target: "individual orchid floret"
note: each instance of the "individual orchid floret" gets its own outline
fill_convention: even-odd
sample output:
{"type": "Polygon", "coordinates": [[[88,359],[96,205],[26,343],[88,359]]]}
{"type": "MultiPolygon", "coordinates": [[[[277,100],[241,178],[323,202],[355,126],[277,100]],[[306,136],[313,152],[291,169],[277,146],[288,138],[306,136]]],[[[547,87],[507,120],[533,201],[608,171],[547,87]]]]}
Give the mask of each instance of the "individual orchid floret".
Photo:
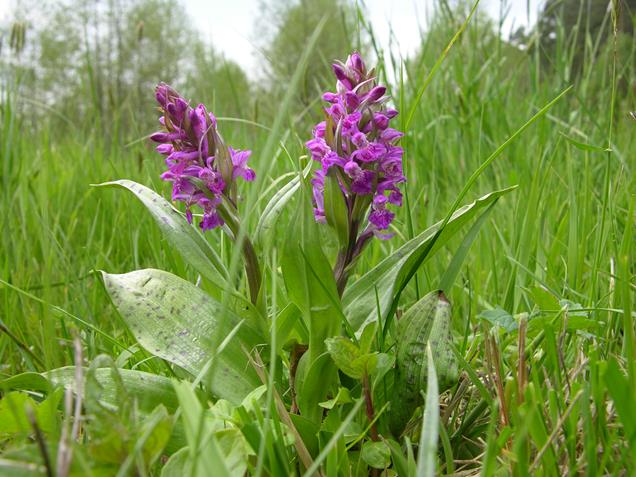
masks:
{"type": "Polygon", "coordinates": [[[312,139],[305,143],[311,157],[320,164],[312,180],[315,219],[319,222],[329,224],[336,228],[342,246],[335,272],[341,289],[346,281],[345,268],[355,259],[369,239],[374,235],[382,239],[388,239],[393,235],[387,232],[395,216],[391,208],[402,206],[400,186],[405,180],[402,167],[402,148],[396,145],[404,134],[390,126],[391,120],[397,116],[398,111],[387,106],[386,87],[378,84],[373,70],[368,71],[359,53],[355,52],[350,55],[345,63],[339,62],[332,65],[336,80],[336,92],[325,92],[322,99],[328,104],[325,108],[325,120],[315,126],[312,139]],[[339,213],[347,217],[330,216],[339,213]],[[342,206],[333,201],[344,202],[342,206]],[[335,186],[327,187],[331,181],[335,186]]]}
{"type": "Polygon", "coordinates": [[[234,206],[236,201],[234,182],[239,176],[248,181],[254,180],[255,172],[246,165],[251,151],[236,150],[225,145],[218,132],[216,118],[201,104],[193,108],[173,89],[162,82],[156,87],[155,96],[163,114],[160,119],[163,130],[150,136],[152,140],[159,143],[156,150],[166,157],[165,161],[168,168],[160,178],[173,183],[172,200],[183,202],[186,206],[186,218],[192,223],[192,206],[199,206],[203,212],[203,217],[199,225],[204,231],[221,226],[225,223],[221,206],[225,200],[234,206]]]}

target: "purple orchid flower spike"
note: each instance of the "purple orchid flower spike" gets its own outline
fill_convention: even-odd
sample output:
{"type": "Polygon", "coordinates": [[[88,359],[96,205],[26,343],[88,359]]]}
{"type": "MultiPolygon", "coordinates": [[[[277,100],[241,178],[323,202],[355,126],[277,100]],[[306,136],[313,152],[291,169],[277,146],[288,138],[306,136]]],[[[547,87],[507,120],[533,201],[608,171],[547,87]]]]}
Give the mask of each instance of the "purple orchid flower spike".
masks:
{"type": "Polygon", "coordinates": [[[343,292],[347,279],[347,268],[358,257],[365,245],[374,236],[385,240],[394,235],[387,232],[395,216],[389,207],[401,207],[402,195],[399,187],[405,180],[402,167],[402,148],[397,145],[403,133],[390,127],[390,122],[399,112],[387,106],[386,86],[378,85],[373,71],[368,71],[359,53],[353,52],[344,63],[338,62],[331,66],[337,79],[335,92],[325,92],[322,99],[329,104],[325,109],[326,119],[315,126],[312,139],[305,143],[312,157],[322,166],[316,171],[312,180],[315,218],[317,222],[328,223],[337,229],[345,224],[348,230],[337,230],[341,241],[341,248],[334,272],[336,276],[339,292],[343,292]],[[342,194],[327,194],[326,181],[333,181],[336,186],[330,190],[339,190],[342,194]],[[338,210],[346,210],[347,217],[329,217],[338,210]],[[345,207],[331,207],[329,201],[344,201],[345,207]]]}
{"type": "Polygon", "coordinates": [[[228,213],[218,209],[226,202],[234,206],[236,205],[235,179],[239,176],[248,181],[254,180],[255,172],[246,165],[251,151],[236,150],[225,146],[217,130],[216,118],[201,104],[193,108],[173,89],[162,82],[156,87],[155,96],[163,113],[160,122],[165,129],[150,136],[152,140],[159,143],[156,150],[165,157],[168,170],[160,176],[165,180],[173,183],[173,200],[184,202],[186,206],[186,216],[190,222],[192,218],[191,208],[196,205],[203,209],[203,217],[199,225],[204,231],[224,225],[227,220],[222,217],[228,213]]]}
{"type": "MultiPolygon", "coordinates": [[[[255,180],[255,171],[246,165],[252,152],[248,150],[237,150],[225,145],[218,131],[216,117],[201,104],[193,108],[173,88],[161,82],[155,89],[155,96],[163,114],[159,121],[164,129],[151,135],[150,139],[159,144],[155,150],[166,157],[165,161],[167,169],[160,177],[172,183],[172,200],[184,203],[186,208],[186,218],[191,224],[193,219],[192,207],[198,206],[202,211],[202,218],[198,225],[203,231],[220,227],[235,241],[239,235],[239,223],[237,207],[237,183],[238,176],[247,181],[255,180]]],[[[260,268],[256,254],[249,238],[244,238],[241,243],[245,258],[245,265],[252,303],[257,304],[261,282],[260,268]]]]}

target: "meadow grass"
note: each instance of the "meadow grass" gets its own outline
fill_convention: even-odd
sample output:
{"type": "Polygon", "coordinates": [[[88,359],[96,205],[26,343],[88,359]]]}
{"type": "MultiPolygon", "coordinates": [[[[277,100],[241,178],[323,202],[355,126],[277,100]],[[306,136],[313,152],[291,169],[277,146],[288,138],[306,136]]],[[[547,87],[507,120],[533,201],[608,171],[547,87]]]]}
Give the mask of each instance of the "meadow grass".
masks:
{"type": "MultiPolygon", "coordinates": [[[[466,202],[494,189],[517,185],[519,189],[499,200],[473,245],[448,297],[452,303],[457,352],[463,359],[464,379],[441,399],[439,471],[446,474],[521,475],[630,475],[636,471],[636,419],[632,404],[636,378],[633,320],[635,247],[634,228],[636,124],[627,113],[634,104],[634,72],[629,58],[587,51],[581,72],[573,72],[567,37],[560,44],[552,66],[546,66],[537,55],[524,54],[488,33],[480,22],[469,24],[417,104],[404,141],[408,204],[397,216],[395,239],[374,243],[357,266],[360,273],[372,267],[407,239],[444,217],[465,183],[489,155],[550,100],[572,85],[572,89],[543,117],[526,129],[482,174],[467,194],[466,202]],[[513,333],[493,325],[513,318],[521,330],[513,333]]],[[[44,124],[33,134],[27,123],[11,113],[16,99],[7,94],[2,119],[1,267],[0,378],[26,371],[42,371],[74,363],[73,336],[78,331],[87,359],[103,353],[113,356],[120,366],[162,373],[166,369],[135,346],[93,271],[124,272],[152,266],[195,281],[195,274],[168,245],[142,206],[117,192],[92,188],[90,184],[127,177],[168,195],[168,190],[158,177],[163,164],[145,140],[125,145],[108,143],[97,130],[84,127],[60,137],[44,124]],[[92,328],[133,347],[134,354],[124,353],[92,328]]],[[[275,135],[253,125],[229,121],[223,125],[230,143],[253,149],[252,167],[269,173],[259,183],[262,192],[279,176],[294,169],[310,131],[299,127],[291,110],[281,120],[275,135]],[[286,150],[276,149],[283,138],[286,150]]],[[[396,82],[391,91],[402,112],[403,127],[422,83],[441,51],[460,26],[460,20],[442,16],[432,27],[419,58],[402,62],[378,51],[396,82]]],[[[437,288],[459,242],[459,238],[422,267],[403,295],[411,299],[437,288]]],[[[266,203],[267,195],[253,198],[259,213],[266,203]]],[[[229,259],[228,243],[216,244],[229,259]]],[[[634,45],[620,54],[634,55],[634,45]]],[[[209,233],[211,242],[223,241],[209,233]]]]}

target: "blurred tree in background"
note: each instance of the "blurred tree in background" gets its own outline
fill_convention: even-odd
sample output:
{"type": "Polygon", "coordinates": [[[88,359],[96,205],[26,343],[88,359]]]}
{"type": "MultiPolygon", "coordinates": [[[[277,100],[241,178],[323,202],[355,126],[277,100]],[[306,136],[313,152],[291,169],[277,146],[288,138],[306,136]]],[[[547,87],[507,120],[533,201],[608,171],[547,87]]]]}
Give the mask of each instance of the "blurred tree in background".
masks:
{"type": "Polygon", "coordinates": [[[634,23],[636,12],[636,0],[546,0],[536,25],[537,45],[545,64],[550,67],[558,70],[567,67],[571,76],[582,75],[584,66],[593,67],[596,58],[605,51],[612,28],[612,4],[616,6],[618,41],[626,57],[633,59],[634,23]],[[555,59],[567,59],[567,65],[555,64],[555,59]],[[632,55],[627,49],[632,47],[632,55]]]}
{"type": "Polygon", "coordinates": [[[71,0],[42,2],[28,1],[19,2],[9,31],[21,26],[23,38],[21,49],[3,48],[0,52],[1,62],[9,67],[3,75],[3,82],[14,81],[20,104],[29,109],[29,115],[34,125],[46,117],[57,130],[70,126],[80,129],[84,126],[118,143],[142,137],[154,128],[156,120],[153,87],[162,80],[184,89],[185,93],[199,100],[212,100],[223,115],[238,115],[242,112],[236,94],[225,94],[230,89],[241,89],[242,95],[248,87],[246,76],[236,64],[225,59],[201,39],[201,35],[191,27],[191,21],[181,5],[170,0],[71,0]]]}
{"type": "Polygon", "coordinates": [[[299,114],[311,104],[320,99],[322,92],[334,88],[335,82],[330,65],[337,59],[344,59],[354,49],[360,50],[365,57],[367,51],[366,36],[358,30],[357,11],[354,1],[348,0],[274,0],[267,2],[261,2],[261,20],[257,26],[262,50],[266,59],[263,69],[264,82],[261,87],[267,91],[267,95],[261,95],[264,99],[261,111],[277,111],[266,105],[279,101],[286,91],[288,83],[301,59],[311,35],[324,18],[325,22],[301,80],[298,94],[292,107],[295,114],[299,114]]]}
{"type": "MultiPolygon", "coordinates": [[[[77,129],[82,134],[91,132],[116,145],[141,138],[154,129],[156,122],[152,89],[157,82],[166,81],[178,88],[189,98],[206,103],[220,116],[246,118],[267,124],[276,113],[312,34],[323,18],[324,24],[291,105],[292,116],[308,124],[315,121],[321,110],[316,105],[322,92],[335,87],[330,65],[335,59],[344,59],[351,50],[358,49],[368,58],[372,38],[360,25],[356,3],[352,0],[261,0],[255,41],[263,57],[261,70],[247,74],[234,62],[221,56],[192,26],[192,22],[181,3],[169,0],[20,0],[9,23],[0,26],[0,82],[12,85],[19,109],[33,130],[47,120],[55,132],[77,129]]],[[[600,56],[613,54],[613,42],[608,42],[611,23],[610,0],[547,0],[532,31],[517,31],[508,42],[501,39],[494,21],[478,13],[463,41],[475,45],[466,63],[484,63],[494,48],[500,51],[506,63],[490,69],[490,74],[506,75],[526,53],[542,55],[544,72],[555,72],[562,82],[584,77],[590,88],[594,88],[595,78],[608,73],[595,67],[600,56]]],[[[437,13],[428,25],[419,52],[406,60],[406,75],[415,78],[432,65],[467,13],[465,0],[452,4],[439,1],[437,13]]],[[[635,0],[615,0],[621,10],[618,18],[619,82],[622,88],[633,86],[633,79],[621,75],[634,69],[636,58],[634,31],[635,0]]],[[[451,77],[460,95],[477,94],[486,77],[457,79],[462,75],[451,77]]],[[[383,57],[386,53],[376,49],[377,56],[383,57]]],[[[387,60],[396,62],[389,51],[387,60]]]]}

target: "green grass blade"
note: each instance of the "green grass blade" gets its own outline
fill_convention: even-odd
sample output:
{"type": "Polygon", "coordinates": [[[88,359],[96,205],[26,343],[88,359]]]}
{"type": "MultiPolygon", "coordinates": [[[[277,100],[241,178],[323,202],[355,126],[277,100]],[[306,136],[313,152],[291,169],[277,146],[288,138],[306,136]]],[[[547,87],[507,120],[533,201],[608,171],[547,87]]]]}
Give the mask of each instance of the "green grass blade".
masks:
{"type": "Polygon", "coordinates": [[[428,368],[427,385],[425,405],[419,444],[417,460],[417,469],[416,474],[418,477],[431,476],[435,475],[437,459],[438,434],[439,430],[439,395],[437,377],[434,362],[430,345],[427,345],[428,368]]]}

